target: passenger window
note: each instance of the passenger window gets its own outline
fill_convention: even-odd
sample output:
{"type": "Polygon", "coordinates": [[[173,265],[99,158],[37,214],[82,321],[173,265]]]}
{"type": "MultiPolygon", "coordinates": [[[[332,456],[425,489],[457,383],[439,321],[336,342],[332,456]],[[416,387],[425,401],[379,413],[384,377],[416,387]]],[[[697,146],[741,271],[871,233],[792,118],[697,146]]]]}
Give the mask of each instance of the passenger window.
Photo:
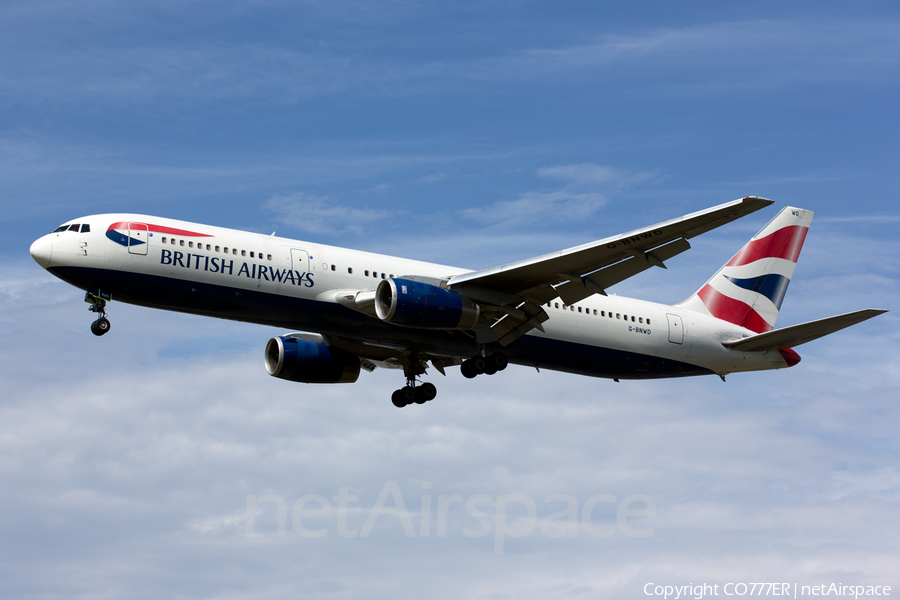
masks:
{"type": "Polygon", "coordinates": [[[233,255],[237,255],[237,249],[232,249],[232,253],[233,255]]]}
{"type": "Polygon", "coordinates": [[[211,245],[210,244],[206,244],[206,249],[208,252],[211,248],[211,245]]]}
{"type": "Polygon", "coordinates": [[[336,271],[336,267],[333,263],[331,266],[331,270],[334,271],[336,271]]]}
{"type": "Polygon", "coordinates": [[[81,233],[89,233],[90,231],[90,225],[88,224],[82,224],[81,229],[81,233]]]}
{"type": "Polygon", "coordinates": [[[369,276],[369,271],[367,270],[365,270],[365,276],[369,277],[367,276],[369,276]]]}
{"type": "Polygon", "coordinates": [[[185,244],[184,240],[180,240],[180,246],[182,246],[182,248],[185,244]]]}
{"type": "Polygon", "coordinates": [[[352,267],[348,267],[348,274],[352,274],[353,272],[353,271],[352,267]]]}
{"type": "Polygon", "coordinates": [[[639,317],[639,323],[643,323],[643,317],[639,317]]]}
{"type": "Polygon", "coordinates": [[[193,243],[191,240],[188,244],[189,247],[192,248],[193,248],[193,243]]]}
{"type": "Polygon", "coordinates": [[[616,313],[616,319],[621,319],[620,313],[616,313]]]}
{"type": "Polygon", "coordinates": [[[596,316],[598,315],[598,312],[595,308],[593,311],[593,315],[596,316]]]}
{"type": "Polygon", "coordinates": [[[272,255],[270,254],[267,255],[267,260],[271,261],[272,259],[272,255]]]}
{"type": "Polygon", "coordinates": [[[250,258],[254,258],[254,253],[252,250],[250,253],[250,258]]]}
{"type": "Polygon", "coordinates": [[[559,303],[553,303],[555,304],[555,308],[558,309],[559,307],[559,303]]]}
{"type": "Polygon", "coordinates": [[[246,252],[245,250],[241,250],[241,256],[247,257],[246,256],[246,252]]]}
{"type": "Polygon", "coordinates": [[[78,224],[74,224],[70,226],[69,226],[68,230],[71,231],[78,232],[80,228],[80,225],[78,224]]]}
{"type": "Polygon", "coordinates": [[[631,322],[635,322],[635,318],[633,315],[631,318],[631,322]]]}
{"type": "Polygon", "coordinates": [[[219,252],[220,250],[220,246],[216,245],[215,248],[215,252],[219,252]]]}
{"type": "Polygon", "coordinates": [[[167,238],[166,237],[162,237],[161,240],[162,243],[165,244],[167,240],[167,238]]]}
{"type": "Polygon", "coordinates": [[[578,308],[578,312],[581,313],[582,311],[582,307],[579,306],[578,308]]]}

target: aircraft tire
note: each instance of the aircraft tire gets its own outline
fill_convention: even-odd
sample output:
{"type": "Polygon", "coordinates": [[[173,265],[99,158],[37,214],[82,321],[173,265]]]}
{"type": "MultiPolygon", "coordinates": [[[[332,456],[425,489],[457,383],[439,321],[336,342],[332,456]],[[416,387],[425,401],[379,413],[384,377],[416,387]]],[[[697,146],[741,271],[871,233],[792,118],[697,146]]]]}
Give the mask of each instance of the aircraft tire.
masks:
{"type": "Polygon", "coordinates": [[[491,359],[487,359],[485,367],[484,374],[491,375],[495,374],[498,370],[496,366],[491,359]]]}
{"type": "Polygon", "coordinates": [[[426,402],[432,400],[436,397],[437,393],[436,386],[430,382],[426,382],[420,386],[419,391],[425,399],[426,402]]]}
{"type": "Polygon", "coordinates": [[[480,356],[471,359],[475,370],[477,374],[481,374],[485,373],[485,370],[487,366],[487,362],[485,358],[480,356]]]}
{"type": "Polygon", "coordinates": [[[467,360],[462,363],[461,367],[461,371],[462,375],[468,379],[475,378],[478,374],[471,360],[467,360]]]}
{"type": "Polygon", "coordinates": [[[108,332],[111,326],[109,320],[104,317],[102,317],[94,321],[91,325],[91,330],[93,334],[97,336],[101,336],[108,332]]]}
{"type": "Polygon", "coordinates": [[[401,408],[405,407],[407,404],[404,398],[401,390],[397,390],[393,392],[391,399],[395,407],[401,408]]]}
{"type": "Polygon", "coordinates": [[[501,353],[496,353],[491,356],[491,359],[497,371],[501,371],[505,369],[508,365],[508,360],[505,354],[501,353]]]}

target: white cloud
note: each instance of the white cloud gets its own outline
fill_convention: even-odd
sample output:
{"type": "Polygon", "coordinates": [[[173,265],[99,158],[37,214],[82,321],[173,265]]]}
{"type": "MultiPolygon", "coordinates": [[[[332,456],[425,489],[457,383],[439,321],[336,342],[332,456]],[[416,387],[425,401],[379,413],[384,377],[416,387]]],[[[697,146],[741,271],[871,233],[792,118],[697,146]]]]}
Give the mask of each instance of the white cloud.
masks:
{"type": "MultiPolygon", "coordinates": [[[[50,293],[54,300],[40,307],[21,302],[22,292],[0,296],[7,321],[0,370],[5,386],[0,416],[0,468],[4,479],[0,533],[17,544],[18,563],[0,568],[5,585],[47,590],[50,581],[77,582],[76,573],[89,573],[91,589],[104,588],[111,597],[146,597],[133,586],[138,572],[153,574],[149,591],[178,589],[187,597],[294,597],[298,594],[368,597],[380,592],[398,597],[478,597],[494,593],[526,598],[593,597],[634,598],[644,583],[767,577],[787,581],[840,577],[843,583],[890,580],[899,556],[883,532],[897,529],[898,476],[892,462],[900,371],[879,364],[897,353],[897,338],[859,336],[820,340],[802,363],[788,371],[683,380],[616,383],[514,366],[496,376],[465,380],[452,368],[445,379],[432,372],[426,378],[440,386],[435,402],[397,411],[388,400],[403,376],[380,370],[351,385],[319,386],[287,383],[265,375],[259,356],[271,329],[112,304],[113,330],[102,339],[90,336],[80,294],[61,283],[48,283],[38,268],[4,272],[25,295],[50,293]],[[658,505],[651,538],[591,538],[581,530],[575,538],[549,539],[537,530],[523,538],[506,538],[504,556],[493,555],[494,538],[465,538],[461,530],[478,526],[459,504],[448,513],[447,537],[405,538],[399,519],[381,516],[370,538],[341,539],[333,516],[309,522],[330,532],[324,539],[301,538],[289,524],[285,537],[276,536],[275,510],[259,509],[254,539],[244,536],[247,495],[277,494],[289,507],[305,493],[330,498],[343,486],[360,498],[347,520],[351,529],[360,529],[386,481],[397,481],[419,532],[422,494],[432,494],[432,528],[436,527],[438,495],[523,494],[534,499],[540,516],[547,514],[546,494],[572,494],[581,506],[593,494],[646,494],[658,505]],[[228,335],[199,356],[163,358],[160,353],[174,342],[204,346],[204,338],[224,329],[228,335]]],[[[817,294],[810,288],[791,298],[802,305],[817,294]]],[[[599,507],[595,518],[616,521],[599,507]]],[[[483,504],[493,523],[495,505],[483,504]]]]}
{"type": "Polygon", "coordinates": [[[264,208],[275,213],[278,221],[301,232],[330,234],[346,232],[361,233],[376,224],[395,216],[396,212],[380,209],[365,209],[343,206],[334,203],[326,196],[312,196],[299,191],[289,195],[281,195],[272,197],[263,204],[264,208]]]}
{"type": "MultiPolygon", "coordinates": [[[[899,23],[890,20],[840,19],[776,19],[703,24],[677,28],[659,28],[628,35],[609,35],[578,44],[517,48],[504,55],[482,55],[462,60],[418,60],[388,52],[373,53],[370,47],[295,45],[258,41],[230,42],[189,39],[147,44],[122,44],[117,36],[109,36],[110,45],[96,44],[60,52],[55,39],[37,35],[19,37],[28,25],[9,31],[0,69],[5,84],[0,91],[5,97],[68,103],[72,98],[133,101],[212,101],[230,98],[261,98],[267,103],[286,104],[346,93],[385,97],[427,94],[481,85],[484,80],[548,83],[564,78],[572,82],[593,81],[602,72],[620,83],[609,92],[629,94],[649,86],[629,76],[636,65],[645,73],[662,73],[665,82],[655,78],[654,93],[683,93],[687,90],[711,93],[812,83],[852,82],[879,85],[900,68],[899,23]],[[664,78],[677,72],[677,80],[664,78]]],[[[377,46],[391,48],[383,39],[377,46]]]]}
{"type": "Polygon", "coordinates": [[[551,191],[534,191],[521,194],[516,199],[499,201],[484,207],[466,209],[459,212],[463,217],[488,225],[501,225],[507,227],[545,227],[547,222],[577,223],[591,217],[607,203],[608,192],[620,190],[656,179],[659,175],[653,172],[631,172],[627,170],[608,166],[587,163],[583,164],[550,166],[537,169],[539,177],[563,181],[563,188],[551,191]]]}
{"type": "Polygon", "coordinates": [[[420,183],[435,183],[445,178],[446,174],[443,172],[439,171],[439,172],[423,176],[419,180],[420,183]]]}

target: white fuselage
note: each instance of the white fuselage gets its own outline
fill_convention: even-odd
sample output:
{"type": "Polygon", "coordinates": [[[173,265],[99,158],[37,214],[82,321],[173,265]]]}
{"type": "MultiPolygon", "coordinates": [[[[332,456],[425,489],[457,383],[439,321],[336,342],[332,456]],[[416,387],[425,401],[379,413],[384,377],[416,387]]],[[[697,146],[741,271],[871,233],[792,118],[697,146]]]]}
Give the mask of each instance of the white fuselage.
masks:
{"type": "MultiPolygon", "coordinates": [[[[362,343],[402,349],[413,345],[433,355],[465,359],[476,352],[472,338],[463,332],[425,331],[392,325],[337,303],[341,294],[375,290],[382,279],[407,276],[445,278],[469,271],[460,268],[272,236],[136,214],[103,214],[74,219],[70,224],[89,225],[90,232],[67,230],[48,234],[35,242],[31,252],[40,265],[64,280],[87,291],[102,290],[118,300],[136,304],[340,336],[362,343]]],[[[557,299],[543,306],[550,318],[542,324],[544,331],[534,330],[508,346],[509,362],[603,377],[646,378],[712,373],[721,374],[788,367],[779,351],[743,352],[723,348],[722,342],[753,336],[754,332],[707,315],[682,308],[616,296],[594,295],[570,307],[557,299]]]]}

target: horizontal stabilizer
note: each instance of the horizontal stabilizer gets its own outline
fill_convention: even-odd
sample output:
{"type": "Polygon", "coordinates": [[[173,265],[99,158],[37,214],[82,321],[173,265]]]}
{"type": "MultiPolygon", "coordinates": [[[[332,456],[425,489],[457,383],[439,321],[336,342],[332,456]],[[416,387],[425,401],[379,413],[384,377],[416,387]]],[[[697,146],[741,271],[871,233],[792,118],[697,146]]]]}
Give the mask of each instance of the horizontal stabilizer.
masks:
{"type": "Polygon", "coordinates": [[[723,342],[724,347],[747,352],[791,348],[811,341],[872,318],[888,311],[877,309],[866,309],[792,326],[733,341],[723,342]]]}

